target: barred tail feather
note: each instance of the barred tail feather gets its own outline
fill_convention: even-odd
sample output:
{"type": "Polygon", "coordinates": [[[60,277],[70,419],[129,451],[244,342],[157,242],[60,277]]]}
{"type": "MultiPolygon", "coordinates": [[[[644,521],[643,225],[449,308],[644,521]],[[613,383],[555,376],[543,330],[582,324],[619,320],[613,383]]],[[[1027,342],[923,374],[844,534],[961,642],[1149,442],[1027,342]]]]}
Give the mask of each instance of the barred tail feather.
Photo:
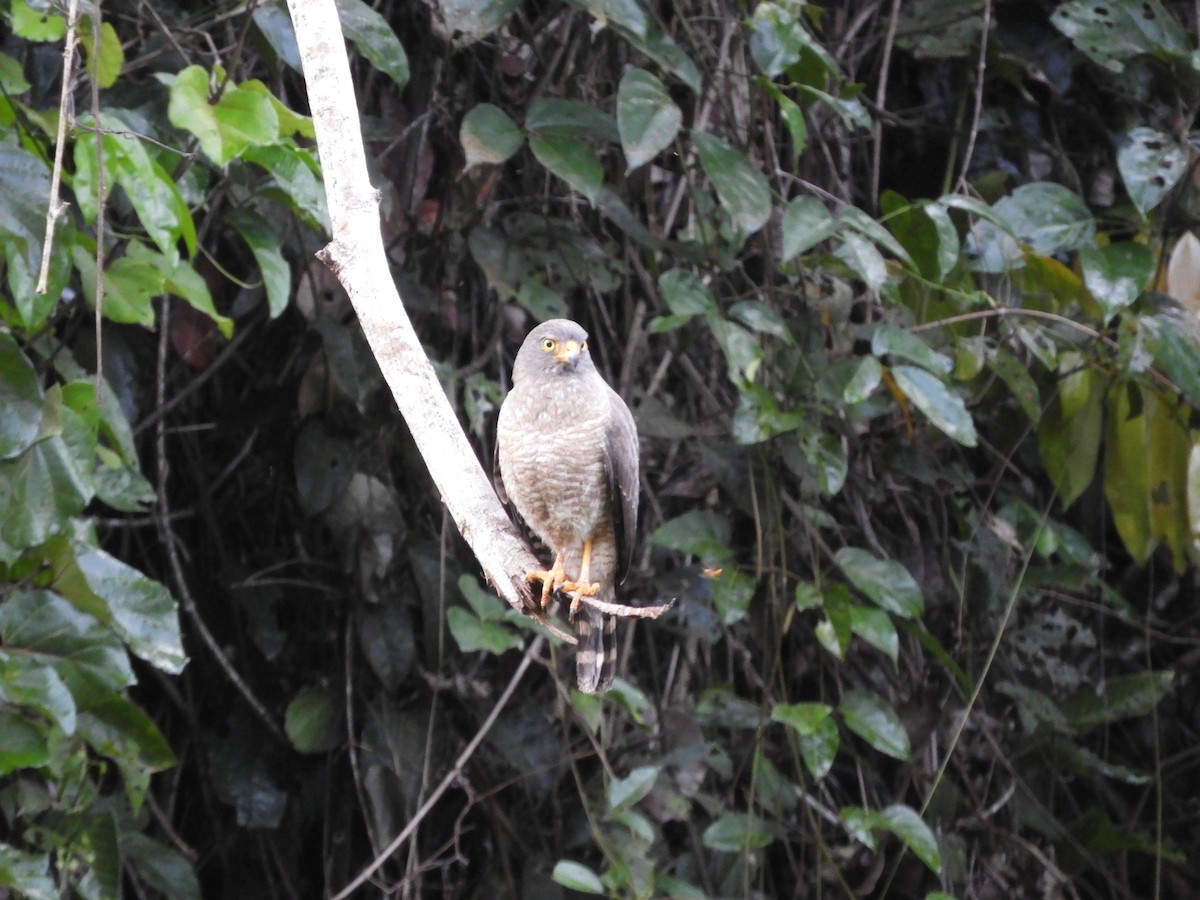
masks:
{"type": "Polygon", "coordinates": [[[578,644],[576,649],[577,683],[580,691],[588,694],[608,691],[612,685],[616,668],[616,617],[602,614],[592,609],[583,609],[578,614],[575,621],[578,644]]]}

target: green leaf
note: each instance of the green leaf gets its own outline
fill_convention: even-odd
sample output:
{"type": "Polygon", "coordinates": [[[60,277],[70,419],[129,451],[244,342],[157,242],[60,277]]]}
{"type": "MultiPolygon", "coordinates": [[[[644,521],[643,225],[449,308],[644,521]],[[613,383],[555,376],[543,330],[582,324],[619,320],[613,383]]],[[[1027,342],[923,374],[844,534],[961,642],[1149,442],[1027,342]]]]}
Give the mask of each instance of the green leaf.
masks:
{"type": "Polygon", "coordinates": [[[44,399],[36,370],[9,333],[0,330],[0,409],[4,410],[0,418],[0,459],[9,459],[26,450],[38,435],[43,416],[44,399]]]}
{"type": "Polygon", "coordinates": [[[693,271],[676,268],[665,272],[659,277],[658,286],[664,300],[674,316],[685,320],[696,315],[716,313],[718,309],[716,302],[706,284],[693,271]]]}
{"type": "Polygon", "coordinates": [[[614,144],[620,140],[618,126],[611,116],[596,107],[581,101],[558,98],[546,98],[534,102],[526,116],[525,127],[532,137],[590,139],[614,144]]]}
{"type": "Polygon", "coordinates": [[[934,834],[916,811],[906,805],[892,804],[872,815],[873,822],[895,834],[934,874],[941,874],[941,864],[940,851],[934,834]]]}
{"type": "Polygon", "coordinates": [[[603,182],[603,168],[594,150],[585,141],[575,138],[555,136],[551,137],[534,136],[530,138],[530,146],[536,159],[551,172],[565,181],[572,188],[590,200],[594,199],[597,191],[603,182]]]}
{"type": "Polygon", "coordinates": [[[1085,285],[1103,312],[1103,322],[1107,325],[1116,314],[1132,304],[1149,285],[1154,275],[1156,265],[1153,253],[1145,245],[1127,242],[1099,247],[1085,247],[1080,250],[1080,259],[1085,285]]]}
{"type": "Polygon", "coordinates": [[[871,352],[877,357],[886,355],[910,361],[933,373],[944,376],[952,372],[954,368],[953,360],[949,357],[933,350],[920,336],[883,322],[876,330],[872,338],[871,352]]]}
{"type": "Polygon", "coordinates": [[[1142,126],[1129,131],[1117,154],[1117,164],[1128,194],[1138,211],[1144,216],[1157,206],[1162,199],[1167,196],[1183,176],[1188,166],[1188,151],[1167,134],[1142,126]]]}
{"type": "Polygon", "coordinates": [[[1139,330],[1144,334],[1146,347],[1170,380],[1194,406],[1200,403],[1200,343],[1193,335],[1193,327],[1188,320],[1168,314],[1152,316],[1141,316],[1138,321],[1139,330]]]}
{"type": "Polygon", "coordinates": [[[807,146],[808,129],[803,111],[797,103],[785,94],[776,84],[765,78],[755,78],[755,84],[767,91],[779,106],[780,115],[790,135],[791,143],[788,148],[791,165],[795,168],[799,158],[807,146]]]}
{"type": "Polygon", "coordinates": [[[1038,182],[1021,186],[995,204],[994,212],[1003,220],[1014,235],[1030,244],[1037,253],[1048,256],[1077,249],[1094,241],[1095,222],[1089,209],[1081,197],[1062,185],[1049,182],[1038,182]]]}
{"type": "Polygon", "coordinates": [[[727,568],[714,580],[712,592],[713,603],[722,624],[728,626],[743,620],[746,616],[757,587],[757,582],[753,576],[733,568],[727,568]]]}
{"type": "Polygon", "coordinates": [[[126,831],[121,834],[120,841],[121,855],[137,874],[141,881],[162,896],[178,900],[201,900],[201,891],[190,862],[177,851],[140,833],[126,831]]]}
{"type": "Polygon", "coordinates": [[[810,249],[818,243],[832,236],[836,228],[835,221],[822,202],[814,197],[800,197],[791,201],[785,211],[782,223],[782,245],[781,260],[785,262],[810,249]]]}
{"type": "Polygon", "coordinates": [[[843,547],[834,555],[834,560],[854,586],[883,609],[905,618],[918,618],[924,611],[923,598],[919,586],[905,567],[893,560],[881,560],[862,548],[843,547]]]}
{"type": "Polygon", "coordinates": [[[99,549],[83,545],[77,548],[77,565],[90,589],[104,602],[112,617],[113,626],[132,652],[164,672],[176,675],[182,671],[187,660],[183,647],[176,604],[166,587],[99,549]]]}
{"type": "Polygon", "coordinates": [[[0,843],[0,886],[13,889],[13,896],[25,898],[25,900],[59,900],[61,893],[49,875],[50,867],[49,854],[27,853],[10,846],[6,843],[0,843]]]}
{"type": "Polygon", "coordinates": [[[519,0],[441,0],[437,6],[438,14],[442,17],[446,31],[453,36],[454,46],[463,47],[487,37],[500,29],[519,5],[519,0]]]}
{"type": "Polygon", "coordinates": [[[402,91],[407,85],[410,75],[408,58],[401,43],[383,15],[362,0],[336,0],[340,20],[345,37],[353,43],[365,59],[395,82],[397,91],[402,91]]]}
{"type": "Polygon", "coordinates": [[[885,654],[894,665],[898,665],[898,636],[894,625],[888,613],[878,608],[853,605],[849,608],[850,625],[852,632],[885,654]]]}
{"type": "Polygon", "coordinates": [[[715,316],[709,316],[708,321],[709,327],[722,350],[726,360],[728,377],[735,384],[739,385],[753,381],[763,360],[762,348],[751,332],[734,322],[715,316]]]}
{"type": "Polygon", "coordinates": [[[15,710],[0,707],[0,776],[25,768],[34,768],[45,765],[50,760],[50,753],[45,737],[35,723],[15,710]]]}
{"type": "Polygon", "coordinates": [[[1010,392],[1031,423],[1036,425],[1040,420],[1042,413],[1040,394],[1037,385],[1026,366],[1004,347],[997,347],[988,354],[988,367],[1004,381],[1010,392]]]}
{"type": "Polygon", "coordinates": [[[235,211],[227,218],[250,248],[259,267],[268,303],[269,318],[274,319],[285,311],[291,298],[291,271],[282,254],[282,239],[261,216],[245,207],[235,211]]]}
{"type": "Polygon", "coordinates": [[[903,262],[911,269],[917,269],[916,264],[903,245],[881,224],[861,210],[855,207],[846,207],[839,215],[838,220],[840,224],[866,238],[878,246],[887,250],[903,262]]]}
{"type": "Polygon", "coordinates": [[[463,574],[457,579],[457,585],[461,593],[476,615],[484,622],[499,621],[505,618],[509,607],[493,593],[484,589],[477,578],[471,575],[463,574]]]}
{"type": "MultiPolygon", "coordinates": [[[[1148,456],[1146,417],[1142,411],[1134,414],[1130,393],[1137,390],[1135,385],[1114,383],[1108,392],[1105,420],[1104,459],[1104,493],[1114,525],[1128,552],[1140,564],[1145,564],[1154,548],[1155,541],[1150,522],[1150,494],[1146,461],[1148,456]]],[[[1143,406],[1139,394],[1138,407],[1143,406]]]]}
{"type": "Polygon", "coordinates": [[[1170,671],[1150,671],[1108,678],[1096,685],[1087,685],[1059,704],[1071,729],[1080,730],[1147,715],[1167,693],[1174,679],[1174,673],[1170,671]]]}
{"type": "Polygon", "coordinates": [[[598,876],[589,868],[580,863],[567,860],[560,860],[556,864],[552,873],[552,880],[558,884],[571,890],[583,893],[600,895],[605,893],[604,885],[598,876]]]}
{"type": "Polygon", "coordinates": [[[652,533],[649,540],[652,545],[678,550],[706,560],[725,562],[732,560],[733,552],[730,546],[731,530],[729,520],[724,516],[708,510],[692,510],[666,522],[652,533]]]}
{"type": "Polygon", "coordinates": [[[46,394],[39,439],[15,459],[0,461],[0,485],[7,485],[7,490],[0,494],[0,501],[7,509],[0,507],[0,534],[11,547],[27,547],[41,544],[68,528],[71,517],[78,515],[95,494],[91,473],[95,464],[96,436],[77,413],[61,404],[61,389],[53,389],[46,394]]]}
{"type": "Polygon", "coordinates": [[[263,749],[266,738],[259,728],[244,715],[234,714],[231,718],[228,736],[208,742],[208,765],[213,786],[220,800],[235,807],[237,826],[250,829],[274,829],[278,827],[287,808],[288,796],[276,783],[273,771],[276,767],[263,749]]]}
{"type": "Polygon", "coordinates": [[[613,811],[632,806],[650,793],[654,786],[661,767],[652,765],[635,768],[624,778],[614,780],[608,787],[608,811],[613,811]]]}
{"type": "Polygon", "coordinates": [[[489,103],[474,106],[464,117],[460,129],[460,142],[464,151],[467,169],[479,164],[502,164],[512,157],[522,146],[524,137],[514,121],[501,108],[489,103]]]}
{"type": "Polygon", "coordinates": [[[328,234],[330,229],[326,198],[319,163],[313,149],[297,147],[287,141],[279,144],[248,148],[242,155],[243,160],[258,166],[270,174],[274,184],[268,183],[259,186],[258,191],[261,196],[278,200],[298,216],[311,228],[319,234],[328,234]]]}
{"type": "Polygon", "coordinates": [[[163,736],[152,720],[133,703],[119,694],[111,694],[79,711],[78,732],[96,752],[113,760],[120,770],[125,782],[126,794],[134,811],[138,809],[149,787],[150,777],[175,765],[175,759],[163,736]]]}
{"type": "Polygon", "coordinates": [[[799,60],[803,51],[812,48],[814,43],[800,21],[799,14],[802,4],[763,2],[756,6],[750,22],[751,31],[749,41],[751,54],[761,72],[769,78],[776,78],[799,60]]]}
{"type": "Polygon", "coordinates": [[[882,381],[883,375],[883,370],[876,356],[863,356],[843,390],[843,400],[848,404],[863,402],[876,390],[882,381]]]}
{"type": "Polygon", "coordinates": [[[29,659],[52,668],[67,686],[78,708],[90,708],[115,692],[132,684],[134,679],[125,651],[116,636],[93,617],[78,610],[62,597],[47,591],[23,591],[10,596],[0,607],[0,642],[9,653],[19,651],[29,659]]]}
{"type": "Polygon", "coordinates": [[[327,688],[315,686],[306,686],[299,691],[288,705],[285,715],[285,731],[294,748],[301,753],[322,753],[338,747],[344,736],[340,726],[341,704],[337,696],[327,688]]]}
{"type": "Polygon", "coordinates": [[[703,832],[701,838],[704,846],[720,851],[738,853],[767,846],[775,840],[768,824],[761,818],[752,814],[725,812],[703,832]]]}
{"type": "Polygon", "coordinates": [[[446,614],[446,619],[452,635],[462,652],[467,653],[481,650],[494,654],[500,654],[511,648],[521,646],[522,642],[521,637],[502,624],[494,622],[484,622],[467,610],[460,607],[451,607],[446,614]]]}
{"type": "Polygon", "coordinates": [[[1051,15],[1051,22],[1096,63],[1117,73],[1124,71],[1126,61],[1141,54],[1151,54],[1161,59],[1186,58],[1190,50],[1190,43],[1181,28],[1157,0],[1109,0],[1101,4],[1094,0],[1074,0],[1059,4],[1051,15]]]}
{"type": "Polygon", "coordinates": [[[890,706],[875,694],[864,690],[850,690],[844,696],[838,708],[847,727],[873,747],[886,755],[902,760],[910,759],[910,746],[908,736],[899,718],[890,706]]]}
{"type": "Polygon", "coordinates": [[[746,236],[755,233],[764,226],[770,217],[771,197],[768,182],[759,169],[741,152],[713,136],[693,130],[692,139],[697,149],[702,167],[714,185],[719,199],[740,232],[746,236]]]}
{"type": "Polygon", "coordinates": [[[170,79],[168,117],[172,124],[195,135],[204,153],[221,167],[250,147],[272,143],[279,134],[278,116],[271,101],[261,93],[236,87],[227,88],[215,105],[209,103],[210,75],[203,67],[193,65],[186,68],[170,79]]]}
{"type": "Polygon", "coordinates": [[[0,649],[0,699],[8,704],[19,705],[39,710],[52,720],[67,735],[74,734],[76,723],[76,706],[68,688],[52,667],[41,660],[29,657],[19,651],[11,653],[0,649]]]}
{"type": "Polygon", "coordinates": [[[93,36],[91,20],[85,16],[81,20],[78,32],[79,39],[85,50],[85,70],[89,77],[94,77],[98,86],[102,89],[108,89],[114,85],[124,64],[124,52],[119,38],[112,24],[107,21],[101,21],[100,30],[100,46],[98,54],[93,45],[93,36]]]}
{"type": "Polygon", "coordinates": [[[765,303],[753,300],[743,300],[735,303],[728,309],[729,317],[745,325],[752,330],[761,334],[767,334],[778,338],[790,344],[795,343],[792,334],[786,323],[777,311],[765,303]]]}
{"type": "Polygon", "coordinates": [[[1100,449],[1107,378],[1084,362],[1078,352],[1063,353],[1059,365],[1060,378],[1058,391],[1042,414],[1038,428],[1039,453],[1043,464],[1065,507],[1069,507],[1092,482],[1100,449]]]}
{"type": "Polygon", "coordinates": [[[772,720],[783,724],[795,730],[800,736],[812,736],[818,733],[819,728],[832,714],[832,708],[825,704],[817,703],[800,703],[796,704],[780,703],[773,708],[771,715],[772,720]]]}
{"type": "Polygon", "coordinates": [[[617,124],[621,145],[627,161],[627,173],[650,161],[674,141],[682,120],[682,112],[671,99],[661,81],[654,75],[642,69],[630,68],[624,74],[619,85],[617,99],[617,124]]]}
{"type": "Polygon", "coordinates": [[[833,254],[840,259],[856,274],[860,277],[870,290],[878,291],[887,283],[888,273],[886,261],[875,245],[858,234],[847,233],[842,236],[842,241],[833,254]]]}
{"type": "Polygon", "coordinates": [[[966,408],[962,397],[952,391],[936,376],[923,369],[905,365],[898,365],[891,368],[891,373],[901,391],[941,431],[962,445],[970,447],[976,446],[977,438],[973,420],[966,408]]]}
{"type": "Polygon", "coordinates": [[[38,42],[62,41],[66,31],[66,21],[64,16],[49,13],[45,6],[39,3],[36,7],[25,0],[14,0],[11,6],[11,23],[14,35],[29,41],[38,42]]]}

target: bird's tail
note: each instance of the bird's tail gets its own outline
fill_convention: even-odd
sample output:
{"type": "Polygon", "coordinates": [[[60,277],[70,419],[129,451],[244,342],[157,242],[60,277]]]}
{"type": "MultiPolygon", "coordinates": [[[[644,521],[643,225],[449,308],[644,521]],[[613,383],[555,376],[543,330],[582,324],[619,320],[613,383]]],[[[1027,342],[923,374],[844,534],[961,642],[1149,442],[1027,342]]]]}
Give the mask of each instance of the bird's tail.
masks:
{"type": "Polygon", "coordinates": [[[616,616],[606,615],[585,606],[580,610],[575,620],[576,633],[578,644],[576,649],[577,683],[580,691],[587,694],[605,692],[611,688],[615,674],[617,646],[616,637],[616,616]]]}

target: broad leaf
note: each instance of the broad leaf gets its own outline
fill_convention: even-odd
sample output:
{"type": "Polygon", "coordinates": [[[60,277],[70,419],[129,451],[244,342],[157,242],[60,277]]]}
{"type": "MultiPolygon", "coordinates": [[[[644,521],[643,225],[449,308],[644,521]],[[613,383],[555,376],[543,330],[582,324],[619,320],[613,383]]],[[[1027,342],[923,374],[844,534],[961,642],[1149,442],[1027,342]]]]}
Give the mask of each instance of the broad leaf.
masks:
{"type": "Polygon", "coordinates": [[[1128,133],[1118,152],[1117,164],[1130,199],[1142,215],[1149,213],[1172,190],[1183,175],[1188,165],[1188,151],[1168,135],[1146,127],[1137,127],[1128,133]]]}
{"type": "Polygon", "coordinates": [[[747,236],[756,232],[768,221],[771,209],[771,198],[769,186],[761,171],[741,152],[717,138],[699,131],[692,131],[692,138],[697,148],[701,164],[716,190],[721,203],[740,232],[747,236]]]}
{"type": "Polygon", "coordinates": [[[908,736],[899,718],[890,706],[876,695],[864,690],[847,691],[838,709],[847,727],[873,747],[886,755],[906,761],[910,756],[910,746],[908,736]]]}
{"type": "Polygon", "coordinates": [[[862,548],[843,547],[834,555],[834,560],[854,586],[883,609],[905,618],[917,618],[924,612],[923,595],[918,585],[906,568],[894,560],[881,560],[862,548]]]}
{"type": "Polygon", "coordinates": [[[656,76],[642,69],[630,68],[623,75],[618,89],[617,104],[617,125],[622,146],[627,162],[627,171],[631,171],[650,161],[674,141],[682,120],[682,112],[670,97],[662,83],[656,76]]]}
{"type": "Polygon", "coordinates": [[[890,371],[898,387],[911,402],[942,432],[964,446],[973,447],[978,442],[973,419],[966,409],[963,399],[936,376],[923,369],[905,365],[892,366],[890,371]]]}

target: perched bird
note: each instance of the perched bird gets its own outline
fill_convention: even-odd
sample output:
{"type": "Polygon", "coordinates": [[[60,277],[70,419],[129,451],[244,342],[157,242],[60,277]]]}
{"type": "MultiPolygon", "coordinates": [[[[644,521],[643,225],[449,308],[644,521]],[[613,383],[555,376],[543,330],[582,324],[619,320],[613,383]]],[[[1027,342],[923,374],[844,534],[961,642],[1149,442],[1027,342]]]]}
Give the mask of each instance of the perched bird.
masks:
{"type": "MultiPolygon", "coordinates": [[[[526,337],[516,357],[512,374],[512,387],[499,412],[495,474],[497,490],[554,555],[552,568],[529,573],[529,579],[540,581],[543,609],[558,589],[615,603],[617,584],[625,578],[632,557],[637,520],[639,484],[639,450],[635,422],[626,404],[599,374],[588,351],[587,332],[576,322],[557,318],[536,326],[526,337]]],[[[585,694],[609,690],[616,667],[616,617],[598,612],[575,599],[570,612],[577,634],[577,683],[585,694]]]]}

